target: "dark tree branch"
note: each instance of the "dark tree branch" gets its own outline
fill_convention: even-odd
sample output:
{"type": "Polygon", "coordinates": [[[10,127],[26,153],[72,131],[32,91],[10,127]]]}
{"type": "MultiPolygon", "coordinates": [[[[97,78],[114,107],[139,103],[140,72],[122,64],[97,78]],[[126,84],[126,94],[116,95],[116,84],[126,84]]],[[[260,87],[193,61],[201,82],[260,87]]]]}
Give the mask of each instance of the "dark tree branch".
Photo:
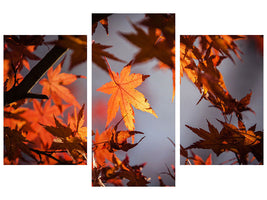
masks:
{"type": "Polygon", "coordinates": [[[39,155],[40,159],[40,163],[41,161],[41,155],[44,155],[56,161],[60,164],[70,164],[70,165],[74,163],[70,162],[66,162],[58,159],[53,156],[52,156],[50,152],[41,151],[36,149],[30,148],[30,151],[34,152],[39,155]]]}
{"type": "Polygon", "coordinates": [[[30,98],[36,98],[47,99],[47,96],[39,94],[33,94],[29,93],[30,91],[33,87],[40,79],[45,73],[60,57],[64,55],[64,54],[67,50],[67,48],[63,48],[58,46],[54,46],[45,56],[26,76],[18,86],[14,87],[8,91],[4,93],[4,104],[5,106],[13,102],[17,101],[21,99],[30,98]]]}
{"type": "Polygon", "coordinates": [[[45,95],[41,94],[27,93],[25,96],[25,98],[29,98],[42,99],[47,99],[49,98],[45,95]]]}

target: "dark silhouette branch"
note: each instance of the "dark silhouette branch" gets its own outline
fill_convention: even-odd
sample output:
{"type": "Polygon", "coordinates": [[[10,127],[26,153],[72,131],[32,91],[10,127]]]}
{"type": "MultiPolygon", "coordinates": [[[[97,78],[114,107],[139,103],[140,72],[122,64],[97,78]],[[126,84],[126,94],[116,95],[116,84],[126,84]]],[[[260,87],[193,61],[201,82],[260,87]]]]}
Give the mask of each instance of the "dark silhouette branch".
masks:
{"type": "MultiPolygon", "coordinates": [[[[31,148],[30,147],[30,151],[31,151],[39,155],[40,159],[39,163],[40,161],[40,163],[42,162],[41,157],[41,155],[44,155],[56,161],[60,164],[71,164],[69,165],[73,164],[72,162],[68,162],[60,160],[51,155],[53,153],[57,153],[55,152],[48,152],[35,149],[31,148]]],[[[63,152],[62,150],[61,152],[63,152]]]]}
{"type": "Polygon", "coordinates": [[[40,79],[45,73],[58,59],[64,55],[64,53],[69,49],[56,46],[54,46],[45,56],[26,76],[18,86],[14,87],[8,91],[4,93],[4,104],[5,106],[11,103],[22,99],[29,98],[48,99],[47,95],[29,93],[30,91],[33,87],[40,79]]]}

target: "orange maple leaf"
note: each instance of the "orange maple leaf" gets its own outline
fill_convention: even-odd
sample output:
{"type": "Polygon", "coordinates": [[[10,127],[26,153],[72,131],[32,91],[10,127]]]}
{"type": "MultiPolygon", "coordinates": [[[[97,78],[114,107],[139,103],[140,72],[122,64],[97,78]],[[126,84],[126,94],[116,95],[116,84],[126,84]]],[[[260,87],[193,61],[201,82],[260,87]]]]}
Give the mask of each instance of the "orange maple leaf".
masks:
{"type": "Polygon", "coordinates": [[[109,128],[100,134],[99,134],[98,130],[96,130],[95,139],[95,141],[93,141],[93,145],[95,145],[94,156],[96,163],[100,166],[105,166],[108,164],[104,161],[106,161],[106,159],[111,162],[112,162],[112,159],[113,155],[115,156],[113,152],[109,152],[108,148],[107,147],[109,141],[112,135],[112,129],[111,127],[109,128]]]}
{"type": "Polygon", "coordinates": [[[10,127],[12,129],[16,129],[20,130],[21,128],[27,124],[27,123],[26,119],[22,118],[20,115],[24,113],[24,112],[28,110],[28,108],[19,108],[15,109],[12,107],[4,107],[4,127],[10,127]]]}
{"type": "Polygon", "coordinates": [[[191,152],[193,155],[193,161],[195,165],[212,165],[212,154],[209,154],[208,159],[207,157],[206,161],[202,161],[204,160],[199,156],[195,154],[192,152],[191,152]]]}
{"type": "Polygon", "coordinates": [[[130,131],[135,129],[134,123],[135,121],[134,117],[134,113],[132,105],[137,109],[153,114],[157,119],[157,115],[151,107],[144,95],[137,90],[135,88],[141,85],[144,80],[148,77],[148,75],[136,74],[134,73],[130,75],[131,63],[127,64],[122,70],[120,75],[112,71],[108,63],[109,69],[109,74],[112,80],[112,81],[105,84],[101,87],[96,90],[107,94],[111,94],[108,104],[107,117],[106,128],[110,123],[114,119],[120,106],[121,114],[123,117],[125,125],[130,131]]]}
{"type": "Polygon", "coordinates": [[[51,97],[56,105],[60,107],[61,107],[62,103],[62,100],[75,106],[76,107],[81,108],[80,104],[78,103],[76,99],[68,88],[64,87],[64,85],[68,85],[76,81],[77,77],[76,75],[64,73],[60,73],[62,65],[62,63],[60,63],[56,68],[54,71],[52,67],[47,72],[48,79],[45,78],[40,81],[40,83],[43,87],[42,93],[46,95],[51,97]]]}
{"type": "Polygon", "coordinates": [[[85,142],[87,142],[87,127],[84,126],[84,117],[85,119],[84,112],[84,104],[78,114],[76,109],[74,106],[74,112],[72,116],[71,117],[68,112],[68,116],[68,123],[71,129],[85,142]]]}
{"type": "MultiPolygon", "coordinates": [[[[50,99],[45,103],[43,107],[39,101],[35,99],[33,99],[33,110],[31,109],[27,109],[21,116],[31,122],[31,128],[33,129],[34,133],[28,133],[30,134],[28,139],[31,140],[35,140],[36,137],[40,137],[43,146],[47,146],[50,147],[53,141],[54,137],[49,132],[45,130],[41,124],[54,125],[55,125],[54,120],[54,116],[56,116],[60,115],[60,112],[57,106],[53,105],[52,107],[51,105],[51,101],[50,99]]],[[[66,109],[66,105],[65,107],[64,105],[63,110],[66,109]]]]}

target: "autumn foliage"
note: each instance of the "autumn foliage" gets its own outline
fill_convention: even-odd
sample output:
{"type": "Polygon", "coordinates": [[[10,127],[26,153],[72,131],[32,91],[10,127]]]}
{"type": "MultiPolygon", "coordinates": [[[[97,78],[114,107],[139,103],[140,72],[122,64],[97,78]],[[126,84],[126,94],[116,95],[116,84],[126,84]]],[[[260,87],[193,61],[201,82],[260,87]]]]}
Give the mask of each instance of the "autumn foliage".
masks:
{"type": "MultiPolygon", "coordinates": [[[[107,106],[104,131],[100,134],[98,130],[93,130],[93,145],[92,150],[93,154],[92,173],[92,186],[107,186],[111,185],[118,186],[147,186],[150,182],[150,178],[146,176],[142,173],[142,168],[146,167],[146,163],[135,165],[130,165],[131,158],[126,154],[120,153],[130,151],[134,148],[138,148],[138,146],[145,138],[145,133],[135,130],[135,117],[134,108],[138,110],[152,114],[156,119],[158,116],[150,104],[144,92],[144,94],[138,90],[138,86],[142,85],[145,80],[151,76],[151,74],[131,73],[131,69],[137,65],[156,58],[159,68],[165,68],[172,71],[173,75],[173,85],[169,85],[173,88],[173,97],[174,99],[175,77],[175,26],[173,14],[147,14],[144,19],[137,23],[129,22],[135,31],[132,33],[125,33],[119,32],[119,36],[138,48],[139,50],[128,64],[124,65],[123,69],[119,72],[114,71],[114,67],[109,65],[109,59],[123,63],[124,61],[106,50],[113,46],[98,43],[93,40],[92,45],[92,60],[96,65],[107,73],[106,83],[95,91],[109,94],[107,106]],[[121,114],[121,120],[117,121],[114,120],[119,110],[121,114]],[[118,127],[124,122],[126,129],[122,130],[118,127]],[[148,31],[144,31],[142,27],[146,27],[148,31]]],[[[104,29],[109,38],[109,27],[113,25],[108,23],[109,14],[93,14],[92,33],[94,35],[97,27],[104,29]]],[[[174,181],[175,177],[174,166],[172,172],[166,172],[174,181]]],[[[159,175],[159,185],[165,185],[159,175]]]]}
{"type": "Polygon", "coordinates": [[[68,87],[80,77],[86,82],[86,76],[82,76],[69,73],[62,72],[63,66],[71,69],[86,61],[86,36],[54,36],[53,40],[45,36],[13,36],[5,35],[4,40],[4,126],[4,164],[43,164],[47,165],[58,164],[87,164],[87,129],[85,123],[86,112],[85,111],[85,104],[81,105],[75,96],[72,89],[68,87]],[[38,48],[46,49],[46,55],[37,56],[38,48]],[[41,87],[40,94],[31,93],[31,89],[37,87],[41,87]],[[84,53],[76,57],[77,51],[84,53]],[[69,57],[71,61],[67,62],[64,58],[69,57]],[[73,52],[65,57],[65,52],[73,52]],[[46,74],[47,70],[47,77],[41,77],[46,74]],[[36,61],[34,66],[32,60],[36,61]],[[61,62],[56,62],[59,58],[61,62]]]}
{"type": "MultiPolygon", "coordinates": [[[[182,78],[185,74],[189,80],[193,83],[200,93],[201,97],[196,104],[198,104],[203,100],[209,101],[211,107],[217,108],[224,120],[220,120],[218,115],[217,123],[223,125],[220,131],[207,119],[208,130],[193,127],[189,125],[185,125],[190,131],[199,136],[200,140],[192,144],[185,148],[181,145],[181,155],[186,158],[186,164],[212,164],[211,156],[205,161],[193,152],[192,149],[201,149],[212,150],[218,156],[224,152],[230,151],[234,153],[236,157],[232,160],[232,164],[248,164],[251,162],[247,156],[251,153],[253,156],[252,160],[256,159],[259,164],[263,164],[263,132],[256,129],[256,124],[250,127],[245,127],[243,113],[247,111],[257,114],[249,106],[251,97],[254,91],[249,91],[243,98],[239,99],[234,98],[229,92],[224,81],[224,78],[218,68],[224,59],[229,59],[235,64],[234,56],[241,60],[243,54],[238,46],[236,41],[241,40],[247,40],[252,38],[256,40],[257,44],[262,44],[263,36],[255,36],[248,38],[250,36],[228,35],[182,35],[180,38],[180,74],[182,78]],[[238,126],[234,125],[232,121],[234,116],[237,118],[238,126]]],[[[259,46],[259,50],[262,56],[262,47],[259,46]]]]}

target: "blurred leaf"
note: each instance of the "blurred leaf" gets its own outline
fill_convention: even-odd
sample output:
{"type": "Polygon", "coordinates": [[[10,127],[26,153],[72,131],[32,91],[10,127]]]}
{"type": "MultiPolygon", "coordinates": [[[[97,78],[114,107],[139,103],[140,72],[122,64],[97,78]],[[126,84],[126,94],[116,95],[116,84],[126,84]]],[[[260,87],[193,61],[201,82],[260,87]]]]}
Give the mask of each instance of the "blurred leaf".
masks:
{"type": "Polygon", "coordinates": [[[102,69],[108,72],[108,67],[105,61],[104,57],[110,58],[110,59],[121,62],[126,62],[118,58],[106,51],[103,51],[106,49],[111,47],[113,46],[103,45],[102,44],[93,42],[92,45],[92,61],[102,69]]]}
{"type": "Polygon", "coordinates": [[[38,46],[43,44],[44,40],[44,36],[25,36],[21,35],[19,36],[5,35],[4,38],[4,75],[5,91],[9,90],[13,87],[15,83],[17,83],[21,82],[22,78],[23,78],[19,72],[24,68],[22,67],[28,68],[26,69],[30,70],[30,66],[28,60],[40,60],[40,58],[33,53],[38,46]]]}
{"type": "Polygon", "coordinates": [[[160,29],[163,35],[166,39],[169,46],[172,47],[174,46],[175,36],[175,14],[146,14],[146,16],[139,24],[146,26],[149,28],[155,28],[160,29]]]}
{"type": "Polygon", "coordinates": [[[60,35],[57,41],[51,42],[59,46],[68,49],[66,48],[70,48],[73,51],[71,55],[71,63],[69,67],[69,70],[73,69],[75,67],[79,64],[86,61],[87,59],[87,36],[85,35],[78,35],[74,36],[68,35],[60,35]]]}
{"type": "Polygon", "coordinates": [[[4,142],[5,146],[4,151],[5,158],[6,156],[9,161],[13,161],[13,162],[18,158],[24,159],[23,156],[22,152],[29,156],[33,159],[36,160],[36,159],[30,150],[30,149],[27,144],[30,141],[27,141],[22,132],[19,130],[14,129],[12,130],[8,127],[4,127],[4,142]]]}
{"type": "Polygon", "coordinates": [[[99,21],[102,25],[101,20],[105,20],[107,21],[109,16],[113,14],[109,13],[111,14],[94,13],[92,15],[92,27],[93,25],[92,30],[92,34],[94,34],[96,28],[99,21]]]}
{"type": "Polygon", "coordinates": [[[203,160],[200,156],[196,155],[192,150],[191,153],[193,157],[194,158],[192,158],[195,165],[212,165],[212,159],[211,155],[213,154],[209,154],[209,155],[205,162],[203,160]]]}
{"type": "Polygon", "coordinates": [[[265,36],[261,35],[249,35],[248,38],[254,42],[258,51],[259,52],[262,57],[263,55],[263,37],[265,36]]]}
{"type": "Polygon", "coordinates": [[[102,19],[99,21],[101,23],[105,30],[107,34],[108,35],[109,35],[108,26],[108,19],[106,18],[102,19]]]}
{"type": "Polygon", "coordinates": [[[188,158],[188,153],[185,148],[181,145],[180,146],[180,155],[185,156],[183,157],[188,158]]]}
{"type": "Polygon", "coordinates": [[[16,129],[21,130],[26,132],[27,131],[32,131],[29,121],[23,117],[22,118],[23,113],[24,113],[29,109],[27,108],[18,108],[14,109],[13,107],[5,107],[4,110],[4,127],[8,127],[12,129],[16,129]]]}
{"type": "Polygon", "coordinates": [[[205,163],[205,165],[212,165],[212,154],[210,154],[205,163]]]}
{"type": "MultiPolygon", "coordinates": [[[[98,22],[103,26],[105,30],[107,35],[109,35],[108,28],[108,19],[107,17],[109,16],[103,16],[103,17],[98,19],[100,20],[92,24],[92,34],[94,34],[96,29],[98,25],[98,22]]],[[[94,14],[93,15],[94,17],[94,14]]]]}
{"type": "MultiPolygon", "coordinates": [[[[155,34],[158,38],[157,39],[154,43],[151,51],[153,51],[156,53],[152,53],[158,60],[159,58],[159,66],[162,70],[162,68],[167,68],[171,70],[172,70],[173,80],[173,92],[172,101],[174,100],[175,94],[175,14],[146,14],[146,16],[139,24],[146,26],[152,34],[154,29],[155,30],[155,34]],[[155,50],[157,47],[161,48],[165,48],[165,45],[169,47],[161,50],[165,53],[166,50],[171,51],[172,57],[171,55],[172,64],[170,61],[167,55],[166,54],[164,59],[164,55],[158,55],[155,50]],[[160,44],[164,42],[164,45],[160,44]]],[[[145,52],[147,47],[147,42],[144,43],[142,47],[138,46],[139,42],[134,42],[134,38],[130,38],[125,37],[137,46],[141,48],[140,53],[144,55],[146,53],[141,53],[141,51],[145,52]]],[[[138,28],[137,32],[139,36],[143,35],[138,33],[140,32],[141,34],[141,29],[139,30],[138,28]]],[[[152,55],[147,54],[148,57],[152,55]]],[[[135,62],[137,62],[136,59],[135,62]]]]}
{"type": "Polygon", "coordinates": [[[254,125],[247,130],[250,130],[255,132],[256,126],[256,125],[257,124],[254,125]]]}
{"type": "Polygon", "coordinates": [[[120,35],[127,39],[130,42],[134,45],[140,48],[139,52],[135,55],[134,62],[135,63],[137,63],[144,62],[153,58],[157,58],[160,61],[167,65],[172,69],[175,68],[175,63],[173,63],[173,58],[172,60],[173,55],[172,48],[174,47],[169,47],[169,46],[164,38],[159,35],[161,34],[157,34],[156,30],[152,28],[149,29],[148,34],[139,27],[134,24],[132,24],[132,25],[137,33],[120,33],[120,35]]]}

